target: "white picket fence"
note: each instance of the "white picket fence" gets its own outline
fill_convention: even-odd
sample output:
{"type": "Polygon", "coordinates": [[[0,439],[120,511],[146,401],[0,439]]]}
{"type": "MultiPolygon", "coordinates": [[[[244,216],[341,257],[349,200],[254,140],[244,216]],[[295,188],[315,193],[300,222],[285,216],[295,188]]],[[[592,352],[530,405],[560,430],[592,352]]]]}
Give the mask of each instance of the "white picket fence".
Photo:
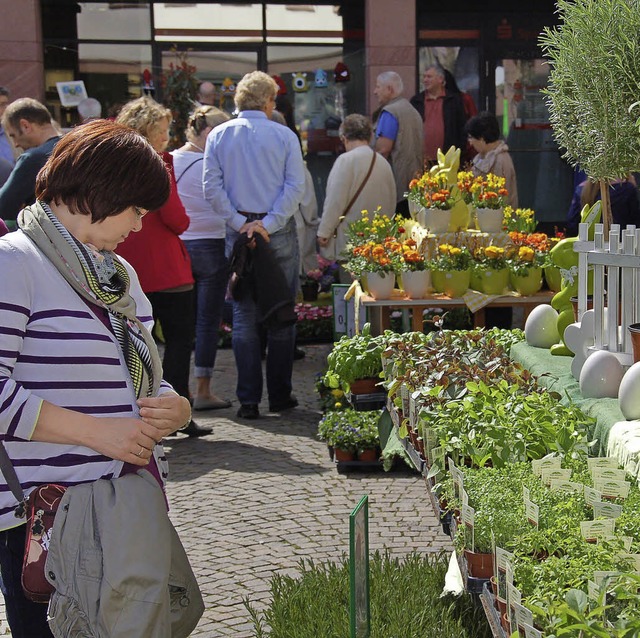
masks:
{"type": "Polygon", "coordinates": [[[588,241],[588,224],[581,223],[579,227],[578,239],[574,244],[574,249],[579,255],[578,274],[579,278],[578,295],[578,321],[587,309],[587,273],[593,270],[593,301],[595,332],[593,350],[606,350],[614,354],[625,367],[633,364],[632,346],[628,326],[634,323],[640,323],[640,230],[631,225],[621,232],[619,225],[612,225],[609,234],[609,240],[605,242],[603,224],[595,224],[594,241],[588,241]]]}

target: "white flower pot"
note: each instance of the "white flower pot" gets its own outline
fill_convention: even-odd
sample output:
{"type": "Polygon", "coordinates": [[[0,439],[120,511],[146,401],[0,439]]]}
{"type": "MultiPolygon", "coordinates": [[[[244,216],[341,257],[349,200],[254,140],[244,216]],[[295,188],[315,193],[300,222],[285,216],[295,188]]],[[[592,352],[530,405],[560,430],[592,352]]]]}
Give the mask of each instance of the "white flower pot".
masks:
{"type": "Polygon", "coordinates": [[[412,199],[408,199],[408,206],[410,215],[413,220],[416,220],[417,213],[419,212],[422,207],[412,199]]]}
{"type": "Polygon", "coordinates": [[[481,232],[492,233],[498,233],[502,231],[503,227],[503,209],[476,208],[476,216],[478,228],[481,232]]]}
{"type": "Polygon", "coordinates": [[[375,299],[386,299],[390,298],[395,285],[395,273],[389,273],[381,274],[375,273],[366,273],[367,287],[369,295],[375,299]]]}
{"type": "Polygon", "coordinates": [[[402,287],[407,296],[411,299],[420,299],[426,297],[431,287],[431,273],[427,270],[421,271],[406,271],[401,273],[402,287]]]}
{"type": "Polygon", "coordinates": [[[451,216],[451,210],[442,210],[435,208],[423,208],[417,213],[417,219],[420,224],[434,234],[440,234],[448,232],[451,216]]]}

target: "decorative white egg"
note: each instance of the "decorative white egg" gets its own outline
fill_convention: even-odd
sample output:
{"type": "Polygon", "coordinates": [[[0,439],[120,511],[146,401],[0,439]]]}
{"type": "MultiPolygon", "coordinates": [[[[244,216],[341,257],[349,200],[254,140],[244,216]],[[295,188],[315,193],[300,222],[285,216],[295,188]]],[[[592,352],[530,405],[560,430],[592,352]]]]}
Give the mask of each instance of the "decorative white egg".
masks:
{"type": "Polygon", "coordinates": [[[579,384],[582,395],[586,398],[602,398],[607,397],[614,398],[618,396],[618,392],[624,373],[623,367],[615,355],[607,351],[599,350],[592,353],[585,362],[580,373],[579,384]]]}
{"type": "Polygon", "coordinates": [[[640,361],[632,365],[625,373],[620,384],[618,395],[620,409],[624,416],[628,420],[635,420],[640,419],[640,361]]]}
{"type": "Polygon", "coordinates": [[[557,327],[558,312],[548,304],[536,306],[531,312],[526,320],[524,329],[526,342],[531,346],[546,349],[559,342],[560,338],[557,327]]]}

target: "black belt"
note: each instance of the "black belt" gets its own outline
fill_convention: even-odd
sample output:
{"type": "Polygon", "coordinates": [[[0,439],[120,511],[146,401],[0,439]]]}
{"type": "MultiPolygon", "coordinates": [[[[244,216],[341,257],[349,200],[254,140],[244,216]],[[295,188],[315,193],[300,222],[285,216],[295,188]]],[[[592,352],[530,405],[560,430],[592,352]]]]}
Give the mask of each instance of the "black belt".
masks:
{"type": "Polygon", "coordinates": [[[265,216],[266,218],[267,213],[258,213],[242,211],[236,211],[240,214],[246,217],[248,222],[250,222],[264,219],[265,216]]]}

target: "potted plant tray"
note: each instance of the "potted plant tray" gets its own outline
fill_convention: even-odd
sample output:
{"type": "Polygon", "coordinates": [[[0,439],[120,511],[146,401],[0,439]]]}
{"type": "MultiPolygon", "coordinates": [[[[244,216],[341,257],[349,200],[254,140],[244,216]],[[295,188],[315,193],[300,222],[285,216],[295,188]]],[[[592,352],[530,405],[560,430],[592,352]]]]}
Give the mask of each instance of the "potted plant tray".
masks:
{"type": "Polygon", "coordinates": [[[373,458],[368,458],[364,457],[366,460],[361,459],[356,453],[351,460],[342,460],[337,457],[336,451],[332,446],[328,446],[330,460],[335,461],[338,473],[346,473],[354,471],[364,471],[368,472],[373,471],[378,471],[384,468],[380,457],[381,453],[379,449],[374,450],[373,458]]]}

